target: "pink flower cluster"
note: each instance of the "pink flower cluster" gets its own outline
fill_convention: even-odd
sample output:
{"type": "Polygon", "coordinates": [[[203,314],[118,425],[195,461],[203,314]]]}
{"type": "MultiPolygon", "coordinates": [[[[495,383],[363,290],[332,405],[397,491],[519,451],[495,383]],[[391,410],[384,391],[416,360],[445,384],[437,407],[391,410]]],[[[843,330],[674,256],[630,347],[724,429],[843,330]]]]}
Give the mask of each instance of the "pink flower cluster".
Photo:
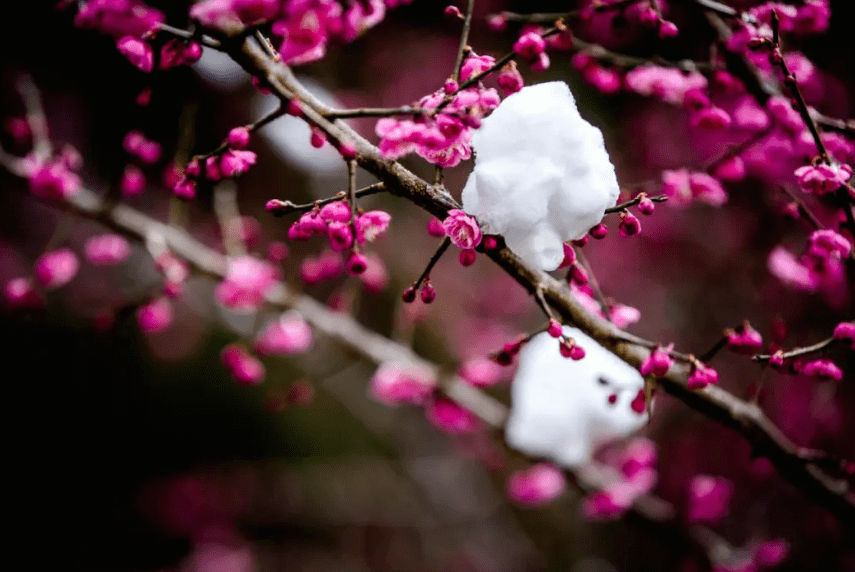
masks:
{"type": "Polygon", "coordinates": [[[354,226],[356,230],[355,242],[361,245],[370,242],[384,235],[390,224],[391,216],[387,212],[380,210],[369,211],[357,216],[352,226],[351,223],[351,208],[347,201],[336,201],[305,213],[288,228],[288,239],[296,241],[307,241],[314,235],[325,235],[333,251],[338,252],[352,248],[354,244],[354,226]]]}
{"type": "Polygon", "coordinates": [[[622,78],[621,73],[612,68],[603,66],[596,58],[586,52],[580,52],[574,54],[571,59],[571,64],[582,76],[585,81],[593,86],[599,91],[604,94],[614,94],[620,91],[622,84],[622,78]]]}
{"type": "Polygon", "coordinates": [[[821,381],[841,381],[843,374],[841,370],[833,361],[826,359],[820,359],[807,362],[799,367],[801,373],[807,376],[816,378],[821,381]]]}
{"type": "Polygon", "coordinates": [[[807,292],[821,291],[835,299],[845,295],[845,280],[842,260],[848,257],[852,249],[851,241],[839,233],[828,228],[812,232],[805,254],[798,258],[783,246],[779,245],[770,253],[767,264],[771,273],[788,286],[807,292]]]}
{"type": "Polygon", "coordinates": [[[216,287],[215,296],[220,303],[229,308],[243,311],[254,310],[260,307],[265,299],[265,295],[270,288],[275,285],[277,274],[276,268],[267,262],[248,255],[244,255],[229,261],[226,275],[223,281],[216,287]]]}
{"type": "MultiPolygon", "coordinates": [[[[195,63],[202,57],[202,46],[195,42],[185,42],[177,39],[173,39],[166,42],[161,49],[159,64],[160,69],[166,69],[195,63]]],[[[154,66],[154,52],[151,44],[134,36],[128,35],[118,40],[117,45],[119,52],[127,58],[130,63],[142,71],[147,73],[152,71],[154,66]]],[[[141,104],[147,104],[146,100],[151,97],[149,92],[143,99],[141,104]]]]}
{"type": "Polygon", "coordinates": [[[219,181],[225,178],[238,177],[246,172],[256,163],[257,155],[252,151],[230,148],[220,155],[207,157],[203,164],[194,158],[185,168],[184,176],[180,177],[173,187],[173,191],[176,196],[188,200],[195,198],[198,182],[203,178],[210,181],[219,181]]]}
{"type": "Polygon", "coordinates": [[[822,163],[815,166],[811,165],[803,166],[797,169],[794,174],[798,179],[799,185],[804,192],[819,195],[823,195],[836,191],[839,187],[847,182],[852,177],[852,169],[849,165],[836,163],[830,165],[822,163]]]}
{"type": "Polygon", "coordinates": [[[551,463],[537,463],[527,469],[515,472],[508,478],[506,485],[506,493],[508,497],[519,504],[526,506],[539,506],[549,503],[563,493],[566,488],[566,480],[562,471],[551,463]]]}
{"type": "Polygon", "coordinates": [[[643,361],[639,369],[640,373],[645,376],[652,375],[658,377],[664,377],[668,372],[674,361],[667,352],[673,349],[673,343],[664,348],[660,347],[655,348],[643,361]]]}
{"type": "Polygon", "coordinates": [[[668,203],[673,206],[679,207],[688,205],[694,201],[702,202],[714,206],[721,206],[727,202],[728,196],[723,186],[715,177],[703,172],[691,172],[685,169],[665,170],[662,174],[662,191],[669,198],[668,203]]]}
{"type": "Polygon", "coordinates": [[[747,355],[752,355],[760,351],[763,346],[762,335],[747,322],[746,322],[734,329],[729,329],[725,331],[725,337],[727,341],[727,348],[736,353],[747,355]]]}
{"type": "Polygon", "coordinates": [[[304,64],[323,58],[331,41],[349,42],[379,23],[385,18],[387,8],[393,8],[402,4],[407,4],[412,0],[290,0],[286,2],[279,0],[204,0],[193,5],[190,10],[190,15],[204,26],[214,28],[225,28],[240,24],[249,24],[264,21],[273,21],[272,32],[283,40],[279,50],[285,63],[292,65],[304,64]]]}
{"type": "Polygon", "coordinates": [[[699,390],[711,385],[718,383],[719,379],[718,374],[715,370],[699,361],[694,361],[687,382],[688,389],[693,390],[699,390]]]}
{"type": "Polygon", "coordinates": [[[802,5],[796,6],[785,4],[781,2],[766,2],[750,9],[747,13],[752,16],[762,25],[767,25],[771,26],[772,12],[776,11],[779,21],[780,30],[784,32],[795,32],[796,34],[821,33],[827,30],[831,14],[828,0],[806,0],[802,5]]]}
{"type": "MultiPolygon", "coordinates": [[[[379,148],[384,158],[397,159],[413,151],[431,163],[444,167],[452,167],[471,157],[471,141],[473,130],[479,127],[484,116],[499,105],[500,99],[495,89],[474,86],[448,95],[443,89],[421,99],[417,105],[425,111],[414,119],[383,118],[377,122],[375,130],[380,139],[379,148]],[[451,101],[435,115],[429,113],[445,101],[447,96],[451,101]]],[[[477,67],[469,66],[470,73],[476,73],[477,67]]],[[[461,80],[465,82],[468,77],[462,73],[461,80]]],[[[467,61],[479,57],[473,55],[467,61]]],[[[479,61],[489,57],[484,56],[479,61]]]]}
{"type": "Polygon", "coordinates": [[[111,35],[117,38],[127,36],[141,37],[165,21],[164,15],[158,10],[150,7],[140,0],[90,0],[83,4],[75,17],[74,24],[79,27],[97,29],[103,33],[111,35]]]}
{"type": "Polygon", "coordinates": [[[64,200],[75,196],[79,191],[82,185],[80,177],[74,172],[81,167],[81,162],[76,151],[69,150],[48,161],[42,161],[33,154],[27,156],[24,160],[24,166],[31,191],[35,196],[43,199],[64,200]]]}
{"type": "Polygon", "coordinates": [[[147,138],[139,131],[130,131],[125,136],[123,140],[123,149],[130,155],[145,164],[152,164],[160,160],[162,150],[160,144],[147,138]]]}
{"type": "Polygon", "coordinates": [[[626,89],[641,95],[653,97],[675,105],[684,105],[695,102],[700,98],[702,102],[707,97],[703,94],[707,87],[708,81],[703,75],[697,72],[686,73],[674,68],[663,67],[650,64],[637,67],[627,72],[624,79],[626,89]]]}
{"type": "Polygon", "coordinates": [[[606,459],[608,464],[618,470],[618,478],[608,486],[587,496],[582,502],[581,509],[585,517],[592,520],[606,520],[618,518],[626,512],[637,498],[650,492],[656,484],[658,477],[655,467],[657,459],[657,451],[655,443],[645,438],[635,438],[629,442],[624,449],[613,454],[606,459]]]}

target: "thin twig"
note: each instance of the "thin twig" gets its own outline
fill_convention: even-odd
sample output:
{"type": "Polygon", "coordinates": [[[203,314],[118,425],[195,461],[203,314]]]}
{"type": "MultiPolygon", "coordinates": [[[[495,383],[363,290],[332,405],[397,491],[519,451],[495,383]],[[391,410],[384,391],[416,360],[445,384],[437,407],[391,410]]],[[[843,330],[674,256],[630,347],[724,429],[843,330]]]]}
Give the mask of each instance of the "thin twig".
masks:
{"type": "Polygon", "coordinates": [[[798,207],[800,212],[806,216],[811,224],[817,229],[823,229],[824,225],[819,220],[812,210],[808,208],[804,201],[797,195],[786,185],[780,185],[779,188],[785,192],[796,204],[798,207]]]}
{"type": "Polygon", "coordinates": [[[324,116],[330,120],[339,119],[367,117],[387,117],[397,115],[408,115],[428,113],[430,110],[414,106],[400,106],[402,107],[384,108],[359,108],[340,110],[336,110],[324,116]]]}
{"type": "MultiPolygon", "coordinates": [[[[346,199],[348,195],[347,191],[339,191],[336,195],[305,204],[297,205],[288,200],[282,201],[278,201],[275,216],[282,216],[287,214],[307,212],[330,203],[340,201],[346,199]]],[[[376,183],[369,186],[359,189],[354,192],[355,197],[363,197],[387,191],[384,183],[376,183]]]]}
{"type": "Polygon", "coordinates": [[[631,207],[639,204],[645,197],[654,202],[664,202],[668,200],[667,195],[661,195],[651,196],[641,193],[633,199],[605,209],[605,214],[612,214],[624,211],[631,207]]]}
{"type": "MultiPolygon", "coordinates": [[[[812,345],[798,348],[782,353],[780,357],[784,359],[790,359],[822,351],[830,347],[836,340],[832,337],[831,337],[812,345]]],[[[774,356],[770,354],[757,354],[751,357],[753,361],[761,363],[767,362],[774,356]]]]}
{"type": "Polygon", "coordinates": [[[594,293],[595,298],[599,304],[604,317],[607,321],[611,322],[612,305],[604,294],[589,262],[581,248],[576,251],[577,260],[581,263],[588,275],[589,284],[594,293]]]}
{"type": "Polygon", "coordinates": [[[417,279],[412,285],[413,291],[418,290],[423,281],[425,281],[429,276],[433,268],[445,252],[449,247],[451,243],[449,238],[445,236],[423,271],[417,279]]]}
{"type": "Polygon", "coordinates": [[[458,81],[460,72],[467,49],[468,39],[471,27],[475,0],[467,0],[467,6],[457,54],[452,76],[455,82],[458,81]]]}

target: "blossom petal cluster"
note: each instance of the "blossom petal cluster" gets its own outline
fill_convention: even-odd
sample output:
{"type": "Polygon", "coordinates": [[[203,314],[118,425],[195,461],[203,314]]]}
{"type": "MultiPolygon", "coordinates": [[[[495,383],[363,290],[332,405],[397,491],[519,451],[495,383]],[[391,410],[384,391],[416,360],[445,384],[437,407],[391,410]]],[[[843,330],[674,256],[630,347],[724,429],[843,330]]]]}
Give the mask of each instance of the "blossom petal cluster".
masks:
{"type": "Polygon", "coordinates": [[[714,206],[721,206],[727,202],[728,196],[722,184],[714,177],[702,172],[691,172],[685,169],[667,170],[662,173],[662,191],[668,198],[668,205],[679,207],[688,205],[695,201],[702,202],[714,206]]]}
{"type": "Polygon", "coordinates": [[[619,190],[614,168],[606,150],[601,132],[581,117],[568,86],[562,82],[551,82],[526,87],[507,98],[473,135],[473,143],[477,152],[476,163],[462,194],[464,211],[475,216],[488,234],[502,234],[508,246],[525,261],[544,270],[555,270],[564,258],[563,241],[580,238],[603,218],[605,209],[616,202],[619,190]]]}
{"type": "Polygon", "coordinates": [[[384,118],[378,121],[375,128],[377,135],[381,138],[378,147],[385,158],[396,159],[413,152],[434,164],[444,167],[453,167],[472,156],[471,143],[474,129],[480,126],[485,115],[499,106],[500,99],[495,89],[475,86],[456,92],[450,96],[442,89],[421,99],[417,106],[426,111],[414,119],[384,118]],[[449,98],[449,103],[434,115],[429,113],[445,101],[449,98]]]}
{"type": "Polygon", "coordinates": [[[190,10],[190,16],[208,27],[221,29],[236,25],[272,21],[272,33],[281,40],[279,51],[286,64],[297,65],[316,61],[324,57],[331,41],[350,42],[367,30],[375,26],[385,18],[387,9],[403,4],[408,4],[410,0],[289,0],[284,2],[280,0],[204,0],[193,5],[190,10]]]}
{"type": "Polygon", "coordinates": [[[525,470],[513,473],[509,478],[506,484],[506,491],[509,498],[524,506],[539,506],[549,502],[561,494],[566,488],[566,480],[562,472],[556,467],[550,463],[538,463],[525,470]]]}
{"type": "Polygon", "coordinates": [[[708,80],[698,72],[685,73],[678,69],[649,64],[637,67],[626,73],[624,80],[625,85],[628,90],[644,96],[651,96],[676,105],[683,105],[688,93],[707,89],[708,80]]]}
{"type": "Polygon", "coordinates": [[[648,415],[632,411],[630,404],[643,386],[643,379],[637,371],[578,329],[564,327],[564,335],[575,339],[586,351],[586,358],[577,361],[563,358],[555,349],[554,339],[546,332],[534,336],[519,353],[519,368],[512,385],[512,405],[505,433],[509,445],[527,454],[550,459],[562,466],[572,467],[581,465],[588,461],[599,446],[632,433],[645,423],[648,415]]]}
{"type": "Polygon", "coordinates": [[[74,24],[82,28],[94,28],[104,33],[119,38],[125,36],[140,37],[165,21],[165,15],[157,9],[147,6],[142,0],[90,0],[83,4],[75,17],[74,24]]]}

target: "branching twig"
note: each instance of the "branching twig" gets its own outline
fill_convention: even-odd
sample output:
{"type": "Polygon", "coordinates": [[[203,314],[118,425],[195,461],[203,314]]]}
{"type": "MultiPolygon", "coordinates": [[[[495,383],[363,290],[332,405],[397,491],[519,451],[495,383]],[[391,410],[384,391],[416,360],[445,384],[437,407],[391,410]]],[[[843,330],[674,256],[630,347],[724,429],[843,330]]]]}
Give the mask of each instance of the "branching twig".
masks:
{"type": "MultiPolygon", "coordinates": [[[[831,337],[812,345],[798,348],[782,353],[780,357],[784,359],[790,359],[825,350],[835,342],[834,338],[831,337]]],[[[774,356],[767,354],[759,354],[752,356],[752,360],[762,363],[767,362],[774,356]]]]}

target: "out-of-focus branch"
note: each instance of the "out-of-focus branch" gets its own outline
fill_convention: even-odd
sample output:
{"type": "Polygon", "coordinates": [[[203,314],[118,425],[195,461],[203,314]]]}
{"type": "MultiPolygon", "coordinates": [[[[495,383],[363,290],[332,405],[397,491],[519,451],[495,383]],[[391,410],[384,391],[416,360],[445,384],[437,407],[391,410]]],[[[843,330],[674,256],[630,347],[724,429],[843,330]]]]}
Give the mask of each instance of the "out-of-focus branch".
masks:
{"type": "Polygon", "coordinates": [[[33,143],[33,152],[40,160],[46,160],[51,155],[52,145],[49,137],[47,121],[38,89],[29,75],[23,75],[16,81],[16,88],[24,103],[27,114],[26,118],[31,130],[33,143]]]}
{"type": "MultiPolygon", "coordinates": [[[[662,388],[692,408],[737,431],[750,442],[756,454],[768,457],[784,477],[846,522],[855,523],[855,496],[846,481],[832,476],[799,454],[799,448],[783,434],[756,405],[745,401],[717,386],[710,386],[701,390],[688,390],[689,366],[678,363],[666,376],[658,379],[662,388]]],[[[288,67],[272,60],[255,44],[247,39],[230,55],[250,73],[265,80],[280,97],[287,98],[295,93],[300,99],[306,119],[337,140],[352,141],[357,148],[359,165],[379,178],[392,194],[402,197],[443,219],[449,210],[460,206],[448,195],[410,172],[398,162],[383,158],[376,148],[341,121],[330,121],[324,116],[333,111],[302,86],[288,67]]],[[[623,332],[612,324],[591,314],[572,295],[563,283],[542,271],[531,268],[507,248],[499,248],[485,253],[529,292],[542,291],[546,300],[567,322],[577,326],[632,366],[639,367],[647,355],[651,343],[623,332]]]]}

